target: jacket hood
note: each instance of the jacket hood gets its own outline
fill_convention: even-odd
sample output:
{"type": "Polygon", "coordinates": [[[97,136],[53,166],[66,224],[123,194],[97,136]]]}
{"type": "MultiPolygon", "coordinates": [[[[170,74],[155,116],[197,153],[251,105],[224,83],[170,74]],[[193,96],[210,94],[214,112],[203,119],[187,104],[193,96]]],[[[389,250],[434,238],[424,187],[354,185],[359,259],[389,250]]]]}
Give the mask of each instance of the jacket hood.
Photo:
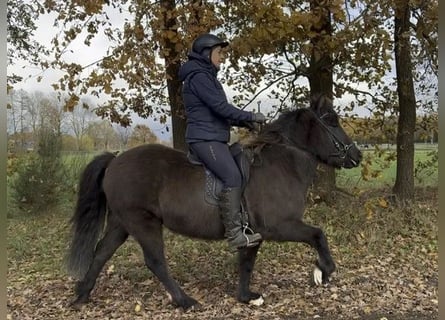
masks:
{"type": "Polygon", "coordinates": [[[181,66],[178,74],[181,81],[183,81],[191,74],[199,72],[207,72],[216,77],[217,72],[216,68],[212,64],[208,58],[193,52],[188,53],[188,61],[181,66]]]}

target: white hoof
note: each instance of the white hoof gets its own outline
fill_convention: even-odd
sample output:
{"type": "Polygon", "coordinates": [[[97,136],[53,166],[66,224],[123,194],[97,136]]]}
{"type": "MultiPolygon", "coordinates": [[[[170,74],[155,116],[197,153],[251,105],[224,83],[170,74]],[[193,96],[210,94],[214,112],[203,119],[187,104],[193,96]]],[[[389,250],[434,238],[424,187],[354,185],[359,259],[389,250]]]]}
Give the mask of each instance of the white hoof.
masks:
{"type": "Polygon", "coordinates": [[[322,271],[317,267],[316,266],[313,272],[313,279],[315,284],[317,285],[321,285],[322,283],[322,271]]]}
{"type": "Polygon", "coordinates": [[[262,296],[259,297],[259,298],[252,300],[249,301],[249,304],[252,305],[257,306],[261,306],[264,302],[264,300],[262,296]]]}

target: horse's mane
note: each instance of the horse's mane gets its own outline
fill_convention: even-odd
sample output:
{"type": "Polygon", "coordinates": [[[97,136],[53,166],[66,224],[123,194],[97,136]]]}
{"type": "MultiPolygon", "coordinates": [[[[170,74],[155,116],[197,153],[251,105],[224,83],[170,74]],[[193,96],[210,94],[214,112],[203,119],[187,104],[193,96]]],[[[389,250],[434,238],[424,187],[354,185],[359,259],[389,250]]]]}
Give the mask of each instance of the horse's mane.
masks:
{"type": "Polygon", "coordinates": [[[296,131],[297,121],[301,114],[304,109],[299,108],[292,110],[283,112],[277,119],[265,125],[257,135],[250,140],[251,141],[246,142],[246,146],[257,148],[261,148],[266,145],[287,143],[292,142],[295,131],[296,131]]]}

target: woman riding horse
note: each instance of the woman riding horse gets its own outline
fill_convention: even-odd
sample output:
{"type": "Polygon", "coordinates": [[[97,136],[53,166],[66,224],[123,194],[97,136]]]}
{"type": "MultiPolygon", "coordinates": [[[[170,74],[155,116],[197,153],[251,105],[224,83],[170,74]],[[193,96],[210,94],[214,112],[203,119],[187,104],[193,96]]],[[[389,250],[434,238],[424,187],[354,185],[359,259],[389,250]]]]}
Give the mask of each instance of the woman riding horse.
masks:
{"type": "Polygon", "coordinates": [[[216,76],[223,59],[223,48],[229,46],[227,42],[212,34],[203,34],[196,38],[192,45],[192,50],[188,56],[189,60],[182,66],[179,72],[179,76],[183,84],[182,94],[187,117],[187,126],[185,136],[186,141],[193,152],[203,163],[211,171],[223,182],[223,189],[219,195],[219,205],[221,217],[225,228],[225,235],[231,248],[236,249],[258,245],[262,238],[259,233],[250,234],[245,232],[241,220],[241,213],[242,177],[239,169],[232,156],[227,143],[230,139],[230,125],[238,125],[248,122],[256,122],[261,123],[265,121],[265,116],[261,113],[254,113],[241,110],[228,103],[222,86],[216,76]]]}
{"type": "MultiPolygon", "coordinates": [[[[135,239],[142,249],[146,265],[164,286],[174,305],[187,309],[198,303],[195,299],[186,294],[170,273],[164,251],[163,229],[167,228],[174,232],[191,237],[210,240],[224,239],[225,227],[221,222],[219,209],[204,200],[206,174],[202,167],[191,164],[183,151],[157,144],[147,144],[130,149],[117,156],[109,152],[96,157],[86,167],[81,176],[76,207],[72,220],[73,226],[73,237],[68,254],[68,265],[70,273],[77,278],[75,307],[86,303],[105,264],[130,235],[135,239]]],[[[265,125],[250,146],[244,147],[256,151],[255,161],[250,170],[250,177],[244,193],[249,222],[255,230],[261,233],[263,240],[304,242],[316,250],[318,255],[313,275],[314,284],[326,283],[336,267],[330,252],[326,236],[320,228],[309,225],[303,221],[307,192],[316,174],[317,164],[321,162],[336,168],[352,168],[358,166],[362,156],[360,151],[343,129],[330,99],[323,96],[315,96],[307,108],[300,108],[284,113],[277,119],[265,125]]],[[[260,244],[239,249],[239,280],[237,297],[240,302],[249,303],[261,300],[261,294],[250,291],[250,281],[260,244]]]]}

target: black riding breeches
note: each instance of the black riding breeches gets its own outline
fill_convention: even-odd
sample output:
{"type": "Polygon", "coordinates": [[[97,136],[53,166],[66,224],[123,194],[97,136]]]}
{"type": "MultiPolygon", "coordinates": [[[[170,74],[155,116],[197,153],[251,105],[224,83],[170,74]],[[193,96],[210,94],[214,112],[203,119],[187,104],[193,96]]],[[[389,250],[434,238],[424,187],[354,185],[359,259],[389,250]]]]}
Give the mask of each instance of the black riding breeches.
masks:
{"type": "Polygon", "coordinates": [[[213,173],[223,182],[224,188],[229,188],[241,187],[242,183],[242,177],[239,169],[230,152],[228,144],[214,141],[207,141],[203,142],[197,142],[189,145],[192,150],[205,165],[213,173]]]}

